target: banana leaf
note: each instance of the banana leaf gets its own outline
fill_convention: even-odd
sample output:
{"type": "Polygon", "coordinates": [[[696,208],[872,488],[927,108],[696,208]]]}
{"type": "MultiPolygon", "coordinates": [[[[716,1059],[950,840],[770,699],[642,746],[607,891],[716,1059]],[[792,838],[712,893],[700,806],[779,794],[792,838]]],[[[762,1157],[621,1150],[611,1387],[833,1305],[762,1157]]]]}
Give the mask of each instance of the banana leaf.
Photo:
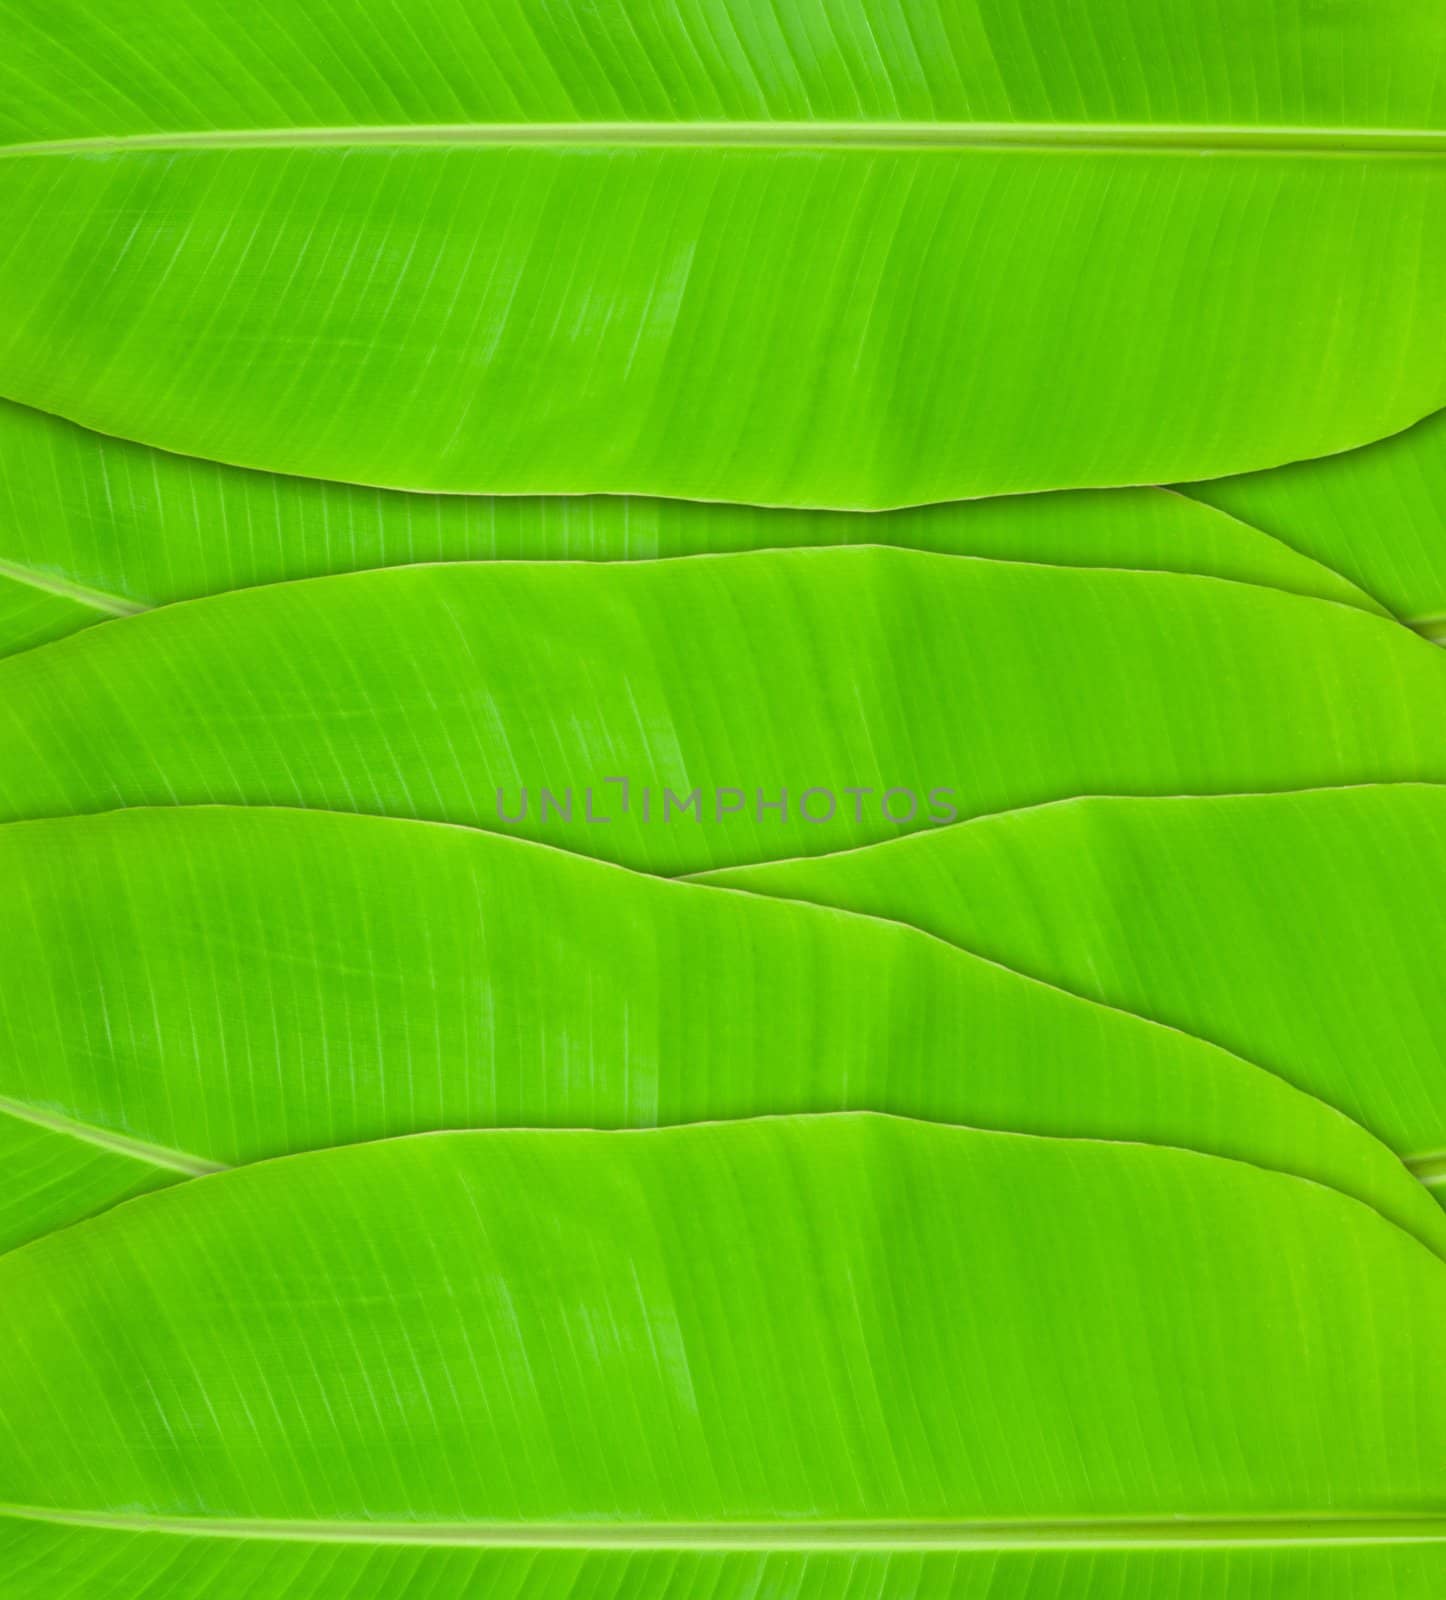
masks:
{"type": "Polygon", "coordinates": [[[1439,911],[1446,888],[1446,787],[1400,784],[1269,795],[1144,799],[1084,799],[1014,812],[861,851],[706,875],[707,881],[894,918],[1069,990],[1179,1027],[1240,1052],[1340,1108],[1381,1136],[1446,1203],[1446,940],[1439,911]]]}
{"type": "Polygon", "coordinates": [[[1030,1595],[1051,1575],[1059,1593],[1148,1594],[1191,1572],[1206,1592],[1428,1598],[1446,1555],[1446,1370],[1436,1349],[1446,1312],[1446,1265],[1367,1208],[1317,1185],[1209,1156],[1130,1145],[1037,1139],[846,1115],[628,1134],[515,1132],[424,1136],[269,1162],[146,1197],[0,1258],[0,1436],[0,1538],[14,1600],[163,1593],[173,1600],[303,1592],[317,1600],[406,1595],[1030,1595]]]}
{"type": "Polygon", "coordinates": [[[384,0],[326,6],[75,0],[43,7],[12,2],[0,175],[1,395],[124,437],[238,465],[414,490],[657,494],[769,504],[872,509],[1018,491],[1200,480],[1342,450],[1391,434],[1446,404],[1446,153],[1435,0],[1312,11],[1212,0],[1108,0],[1081,16],[1064,2],[837,0],[707,0],[626,9],[449,0],[400,13],[384,0]]]}
{"type": "Polygon", "coordinates": [[[1188,487],[1197,501],[1219,507],[1278,537],[1294,549],[1349,576],[1432,640],[1446,643],[1446,413],[1438,413],[1391,439],[1326,460],[1304,462],[1274,470],[1188,487]]]}
{"type": "Polygon", "coordinates": [[[268,582],[421,562],[531,558],[620,560],[781,547],[866,543],[1057,564],[1191,572],[1259,583],[1380,612],[1385,608],[1333,572],[1230,516],[1164,489],[1084,491],[945,504],[869,516],[615,496],[422,496],[230,468],[111,439],[32,410],[0,404],[0,655],[162,603],[268,582]]]}
{"type": "Polygon", "coordinates": [[[0,878],[16,911],[0,934],[0,1142],[9,1176],[0,1215],[0,1245],[13,1245],[145,1189],[268,1156],[422,1130],[496,1126],[639,1127],[776,1113],[861,1109],[1028,1131],[1187,1145],[1313,1178],[1361,1197],[1446,1255],[1446,1220],[1389,1152],[1343,1116],[1250,1063],[1174,1030],[1070,995],[903,927],[854,915],[655,879],[519,840],[431,824],[278,809],[170,808],[0,827],[0,878]]]}
{"type": "Polygon", "coordinates": [[[763,552],[636,563],[481,563],[408,567],[265,586],[112,621],[0,662],[0,821],[177,802],[290,805],[457,822],[528,837],[653,871],[680,873],[849,847],[1004,808],[1085,793],[1229,792],[1365,781],[1446,780],[1446,656],[1387,618],[1266,588],[1187,575],[1037,566],[898,550],[857,548],[763,552]]]}

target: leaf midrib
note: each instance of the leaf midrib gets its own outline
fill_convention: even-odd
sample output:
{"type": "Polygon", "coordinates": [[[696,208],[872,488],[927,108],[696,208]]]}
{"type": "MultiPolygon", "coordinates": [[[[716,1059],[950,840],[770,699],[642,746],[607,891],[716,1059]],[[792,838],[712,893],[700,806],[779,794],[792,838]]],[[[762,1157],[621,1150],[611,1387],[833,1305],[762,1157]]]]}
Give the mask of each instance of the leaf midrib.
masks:
{"type": "Polygon", "coordinates": [[[150,609],[148,603],[138,601],[11,560],[0,558],[0,577],[37,591],[71,601],[110,616],[129,616],[150,609]]]}
{"type": "Polygon", "coordinates": [[[444,1547],[663,1550],[849,1550],[902,1548],[963,1551],[1239,1548],[1446,1543],[1446,1514],[1309,1512],[1238,1517],[1220,1515],[1066,1519],[813,1522],[801,1521],[686,1523],[437,1522],[433,1523],[278,1520],[167,1516],[0,1503],[0,1517],[70,1526],[200,1537],[295,1542],[423,1545],[444,1547]]]}
{"type": "Polygon", "coordinates": [[[0,157],[158,150],[379,145],[792,147],[923,148],[1125,151],[1221,155],[1287,153],[1318,156],[1403,155],[1446,156],[1446,129],[1182,124],[946,121],[638,121],[510,122],[191,130],[14,143],[0,146],[0,157]]]}
{"type": "Polygon", "coordinates": [[[1436,1187],[1446,1187],[1446,1150],[1425,1151],[1401,1157],[1404,1163],[1418,1180],[1429,1188],[1436,1187]]]}
{"type": "Polygon", "coordinates": [[[145,1164],[193,1177],[209,1175],[227,1169],[221,1164],[172,1147],[130,1137],[114,1130],[57,1112],[50,1111],[28,1102],[0,1094],[0,1114],[80,1141],[145,1164]]]}

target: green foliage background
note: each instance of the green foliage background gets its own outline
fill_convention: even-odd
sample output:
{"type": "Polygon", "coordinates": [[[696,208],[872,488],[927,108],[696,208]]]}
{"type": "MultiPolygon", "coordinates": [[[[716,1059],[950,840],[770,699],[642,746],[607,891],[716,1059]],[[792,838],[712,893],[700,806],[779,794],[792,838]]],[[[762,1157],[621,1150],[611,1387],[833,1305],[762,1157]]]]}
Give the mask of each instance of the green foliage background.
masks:
{"type": "Polygon", "coordinates": [[[0,0],[0,1313],[0,1600],[989,1600],[1433,1599],[1446,1590],[1446,936],[1446,20],[1433,0],[655,0],[619,7],[566,0],[0,0]]]}

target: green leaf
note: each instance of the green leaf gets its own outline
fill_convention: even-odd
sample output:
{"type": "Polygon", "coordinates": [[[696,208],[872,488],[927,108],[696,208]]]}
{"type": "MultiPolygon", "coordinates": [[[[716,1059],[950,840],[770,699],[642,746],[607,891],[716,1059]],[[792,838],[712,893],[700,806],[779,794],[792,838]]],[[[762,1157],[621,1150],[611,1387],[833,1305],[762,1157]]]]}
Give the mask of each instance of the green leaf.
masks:
{"type": "Polygon", "coordinates": [[[564,0],[541,8],[521,0],[489,0],[484,28],[466,0],[439,0],[402,18],[390,0],[335,0],[323,10],[245,2],[200,13],[183,0],[55,0],[44,8],[3,0],[9,47],[0,68],[0,138],[7,142],[163,134],[179,129],[338,128],[367,125],[744,121],[990,122],[1402,130],[1439,127],[1446,101],[1439,70],[1440,14],[1421,0],[1376,0],[1368,12],[1347,7],[1309,15],[1260,8],[1249,0],[1187,0],[1164,18],[1153,0],[1098,0],[1083,18],[1071,0],[911,0],[800,0],[785,11],[747,0],[688,0],[621,13],[564,0]]]}
{"type": "MultiPolygon", "coordinates": [[[[1184,1563],[1291,1592],[1355,1598],[1354,1579],[1373,1570],[1393,1596],[1422,1596],[1446,1541],[1446,1370],[1436,1350],[1446,1311],[1446,1266],[1363,1206],[1315,1185],[1200,1155],[1116,1144],[1028,1139],[867,1117],[779,1120],[641,1134],[525,1133],[433,1135],[272,1162],[147,1197],[0,1260],[0,1344],[1,1497],[21,1556],[38,1526],[76,1593],[132,1593],[157,1580],[170,1600],[258,1593],[309,1555],[304,1592],[321,1600],[429,1592],[558,1594],[982,1594],[1003,1562],[1037,1559],[1067,1593],[1151,1594],[1184,1563]]],[[[31,1567],[11,1594],[40,1594],[31,1567]]]]}
{"type": "Polygon", "coordinates": [[[1405,628],[1350,608],[1195,576],[1041,567],[879,548],[761,553],[628,564],[486,563],[403,568],[264,587],[121,619],[0,663],[0,820],[173,802],[280,804],[420,817],[514,832],[635,866],[678,873],[858,845],[964,816],[1086,792],[1217,792],[1376,780],[1446,780],[1446,658],[1405,628]],[[571,806],[570,818],[542,804],[541,788],[571,806]]]}
{"type": "Polygon", "coordinates": [[[1446,893],[1446,787],[1391,785],[1290,794],[1158,799],[1085,799],[1000,815],[871,849],[711,875],[711,881],[897,919],[1066,989],[1187,1029],[1257,1061],[1351,1115],[1400,1153],[1429,1185],[1446,1185],[1446,949],[1439,910],[1446,893]]]}
{"type": "Polygon", "coordinates": [[[1016,1543],[1009,1528],[983,1534],[969,1550],[862,1547],[843,1549],[651,1549],[489,1548],[370,1536],[364,1541],[157,1536],[156,1531],[0,1520],[0,1551],[11,1564],[7,1577],[16,1600],[241,1600],[301,1593],[333,1600],[476,1600],[479,1595],[531,1600],[710,1600],[720,1592],[791,1600],[1058,1600],[1082,1581],[1110,1600],[1173,1593],[1204,1599],[1250,1595],[1439,1600],[1442,1551],[1430,1534],[1389,1543],[1354,1544],[1335,1538],[1326,1549],[1259,1540],[1245,1529],[1233,1545],[1226,1530],[1191,1547],[1184,1538],[1163,1544],[1151,1526],[1127,1542],[1071,1548],[1066,1537],[1045,1548],[1027,1529],[1016,1543]]]}
{"type": "MultiPolygon", "coordinates": [[[[4,1193],[0,1197],[0,1249],[8,1249],[136,1195],[214,1169],[217,1164],[200,1161],[189,1162],[172,1151],[146,1148],[142,1141],[126,1138],[122,1133],[61,1116],[45,1103],[57,1097],[53,1086],[38,1102],[29,1102],[0,1094],[0,1158],[6,1177],[4,1193]]],[[[7,1091],[27,1069],[8,1074],[7,1091]]]]}
{"type": "Polygon", "coordinates": [[[12,653],[62,637],[111,616],[139,609],[131,606],[119,608],[81,600],[70,588],[59,586],[47,576],[19,569],[0,558],[0,655],[12,653]]]}
{"type": "Polygon", "coordinates": [[[1388,1152],[1346,1119],[1247,1062],[1183,1034],[1057,991],[900,926],[822,909],[655,879],[519,841],[452,827],[296,811],[188,807],[0,828],[0,877],[16,910],[0,941],[0,1138],[50,1140],[8,1183],[4,1244],[25,1239],[134,1190],[138,1170],[152,1182],[308,1148],[452,1126],[645,1126],[799,1111],[881,1110],[944,1121],[1192,1146],[1311,1177],[1358,1195],[1446,1254],[1446,1220],[1388,1152]],[[110,1193],[87,1179],[102,1148],[116,1157],[110,1193]]]}
{"type": "Polygon", "coordinates": [[[395,565],[451,560],[547,558],[617,560],[782,547],[864,543],[1062,564],[1192,572],[1258,583],[1380,611],[1380,605],[1334,573],[1236,519],[1170,491],[1155,489],[1070,492],[938,505],[870,516],[625,497],[530,497],[422,496],[229,468],[108,438],[38,412],[0,402],[0,573],[14,582],[17,612],[0,610],[0,654],[129,610],[268,582],[395,565]]]}
{"type": "Polygon", "coordinates": [[[1072,7],[983,0],[950,7],[889,0],[800,0],[786,17],[764,0],[693,0],[636,17],[582,4],[489,6],[485,28],[460,0],[404,17],[381,0],[200,15],[184,1],[22,9],[7,73],[9,141],[0,152],[2,394],[116,434],[215,460],[394,488],[520,493],[621,492],[871,509],[1016,491],[1202,479],[1345,449],[1396,431],[1446,403],[1446,151],[1434,0],[1399,0],[1366,16],[1187,0],[1163,21],[1157,0],[1106,0],[1082,27],[1072,7]]]}
{"type": "Polygon", "coordinates": [[[1188,493],[1265,529],[1299,551],[1354,579],[1429,637],[1446,643],[1446,413],[1438,413],[1395,437],[1334,458],[1304,462],[1268,472],[1190,486],[1188,493]]]}

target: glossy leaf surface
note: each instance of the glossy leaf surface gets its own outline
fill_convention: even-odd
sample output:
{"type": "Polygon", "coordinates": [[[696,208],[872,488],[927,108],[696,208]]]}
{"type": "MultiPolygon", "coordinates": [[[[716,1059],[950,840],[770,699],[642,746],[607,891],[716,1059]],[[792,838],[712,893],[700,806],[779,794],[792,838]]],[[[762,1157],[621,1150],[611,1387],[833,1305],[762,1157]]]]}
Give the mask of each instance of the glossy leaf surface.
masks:
{"type": "Polygon", "coordinates": [[[461,1134],[395,1141],[261,1165],[148,1197],[0,1260],[3,1331],[0,1491],[22,1551],[39,1525],[70,1572],[88,1571],[106,1540],[151,1529],[132,1582],[163,1567],[178,1600],[202,1593],[236,1594],[311,1547],[310,1595],[388,1594],[377,1541],[423,1593],[428,1573],[452,1594],[463,1562],[491,1593],[493,1568],[529,1593],[613,1592],[620,1563],[638,1566],[633,1594],[733,1594],[783,1560],[861,1578],[897,1559],[928,1594],[979,1594],[1002,1546],[1054,1565],[1062,1578],[1133,1573],[1137,1593],[1202,1548],[1241,1572],[1282,1577],[1309,1594],[1346,1595],[1368,1549],[1402,1595],[1446,1539],[1446,1369],[1430,1352],[1446,1312],[1444,1265],[1367,1209],[1319,1186],[1194,1154],[850,1117],[741,1124],[642,1134],[461,1134]],[[521,1552],[541,1574],[520,1584],[521,1552]]]}
{"type": "Polygon", "coordinates": [[[18,912],[0,938],[0,1137],[34,1151],[28,1164],[12,1158],[3,1229],[10,1244],[98,1208],[138,1186],[308,1148],[454,1126],[636,1127],[799,1111],[880,1110],[943,1121],[1191,1146],[1308,1176],[1356,1193],[1446,1254],[1446,1221],[1388,1152],[1346,1119],[1243,1060],[1170,1029],[1076,998],[903,927],[829,910],[654,879],[519,841],[436,825],[292,811],[193,808],[133,812],[0,828],[0,875],[18,912]]]}
{"type": "Polygon", "coordinates": [[[1431,0],[1402,0],[1367,17],[1190,0],[1165,19],[1153,0],[1113,0],[1088,18],[1063,5],[854,3],[701,0],[622,16],[591,6],[493,6],[482,22],[456,0],[399,21],[390,5],[201,7],[24,8],[8,69],[11,141],[0,154],[0,292],[11,312],[0,348],[0,394],[128,438],[223,461],[392,488],[519,493],[620,492],[866,509],[1018,491],[1207,478],[1350,448],[1396,431],[1446,403],[1436,352],[1446,335],[1446,158],[1437,19],[1431,0]]]}
{"type": "Polygon", "coordinates": [[[407,14],[404,28],[392,0],[338,0],[321,11],[265,0],[202,7],[180,0],[57,0],[44,7],[6,0],[0,10],[13,45],[0,72],[5,142],[165,134],[181,129],[311,128],[384,125],[734,121],[963,121],[1401,130],[1439,127],[1446,116],[1446,91],[1438,71],[1439,15],[1425,0],[1377,0],[1369,11],[1337,6],[1324,15],[1258,7],[1249,0],[1187,0],[1164,13],[1154,0],[1097,0],[1086,15],[1068,0],[800,0],[785,10],[750,0],[681,0],[616,12],[575,4],[490,0],[483,15],[465,0],[439,0],[407,14]],[[97,61],[94,46],[103,35],[114,53],[97,61]]]}
{"type": "Polygon", "coordinates": [[[1194,576],[1040,567],[881,549],[774,552],[635,564],[471,564],[396,569],[249,590],[115,621],[0,663],[0,817],[12,819],[153,803],[281,804],[421,817],[510,831],[656,871],[682,872],[852,846],[964,816],[1086,792],[1216,792],[1374,780],[1446,779],[1446,657],[1398,624],[1342,606],[1194,576]]]}
{"type": "Polygon", "coordinates": [[[75,592],[53,586],[52,580],[41,578],[38,582],[31,572],[17,572],[0,561],[0,654],[10,654],[62,637],[115,615],[128,613],[136,608],[118,605],[96,597],[83,599],[75,592]]]}
{"type": "Polygon", "coordinates": [[[1287,794],[1194,798],[1081,800],[1000,815],[872,849],[721,874],[716,881],[893,918],[1066,988],[1206,1036],[1268,1066],[1374,1129],[1432,1185],[1446,1184],[1446,940],[1439,911],[1446,888],[1446,787],[1391,785],[1287,794]]]}
{"type": "Polygon", "coordinates": [[[1446,641],[1446,413],[1439,413],[1399,435],[1342,455],[1188,488],[1191,496],[1239,516],[1362,585],[1429,637],[1446,641]]]}
{"type": "Polygon", "coordinates": [[[1379,1595],[1394,1600],[1438,1600],[1442,1557],[1439,1540],[1426,1535],[1373,1545],[1334,1540],[1325,1548],[1220,1537],[1162,1545],[1153,1526],[1132,1542],[1060,1548],[1003,1533],[982,1536],[987,1548],[802,1550],[472,1548],[451,1542],[307,1540],[161,1536],[152,1531],[13,1520],[0,1521],[0,1549],[9,1563],[13,1600],[247,1600],[258,1594],[305,1594],[323,1600],[476,1600],[478,1593],[507,1600],[714,1600],[720,1585],[781,1600],[1052,1600],[1086,1582],[1093,1600],[1131,1600],[1163,1594],[1183,1600],[1220,1600],[1221,1595],[1260,1593],[1309,1600],[1350,1600],[1379,1595]]]}
{"type": "Polygon", "coordinates": [[[1380,611],[1379,604],[1326,568],[1238,520],[1173,492],[1151,489],[1074,492],[938,505],[867,516],[622,497],[421,496],[229,468],[108,438],[38,412],[0,402],[0,606],[0,654],[130,611],[255,584],[378,567],[440,561],[534,558],[620,560],[784,547],[863,543],[1057,564],[1191,572],[1263,584],[1380,611]]]}

